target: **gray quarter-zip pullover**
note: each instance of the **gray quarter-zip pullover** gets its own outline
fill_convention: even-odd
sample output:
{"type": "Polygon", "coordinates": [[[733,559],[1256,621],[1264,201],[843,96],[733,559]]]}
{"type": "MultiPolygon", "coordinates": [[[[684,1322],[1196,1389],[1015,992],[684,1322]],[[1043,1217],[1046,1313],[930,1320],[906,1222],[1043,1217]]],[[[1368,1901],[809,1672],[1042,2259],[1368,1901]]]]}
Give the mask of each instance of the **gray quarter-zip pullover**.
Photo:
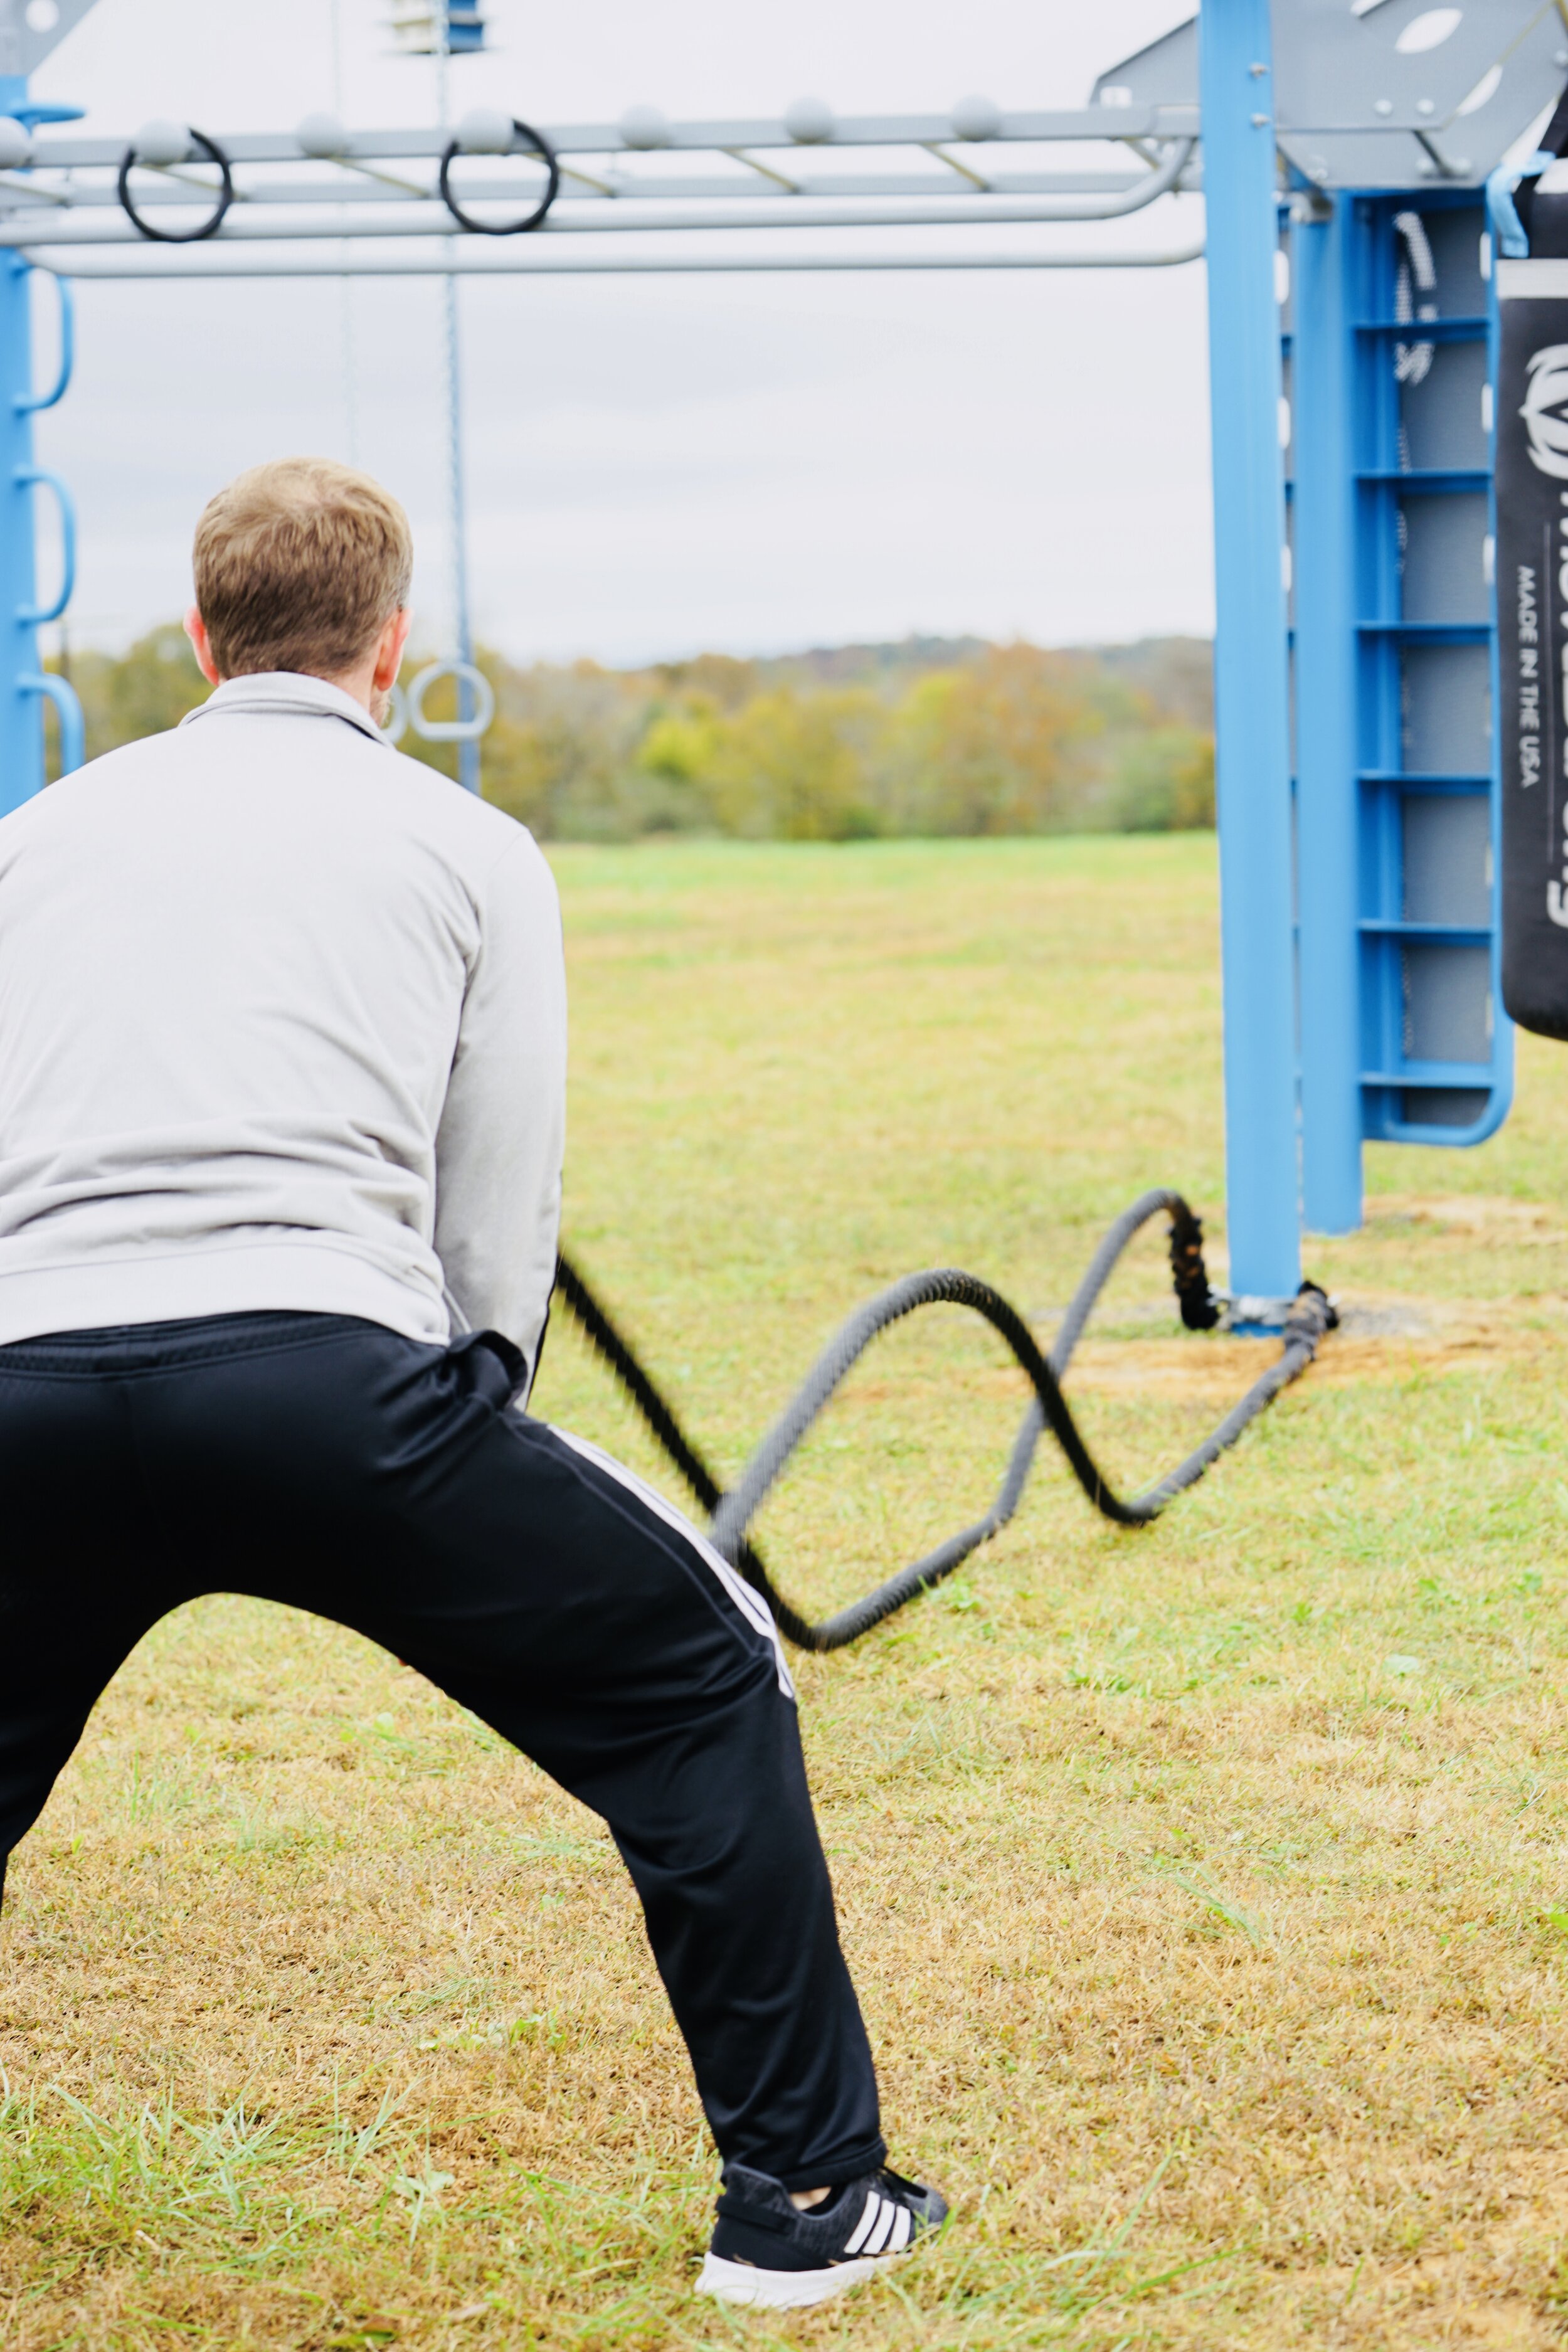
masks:
{"type": "Polygon", "coordinates": [[[353,1314],[424,1341],[445,1342],[454,1328],[499,1328],[534,1364],[554,1274],[563,1135],[565,997],[557,894],[546,863],[526,829],[382,742],[364,709],[341,690],[308,676],[268,675],[228,681],[176,729],[97,759],[0,821],[0,1344],[42,1333],[270,1308],[353,1314]]]}

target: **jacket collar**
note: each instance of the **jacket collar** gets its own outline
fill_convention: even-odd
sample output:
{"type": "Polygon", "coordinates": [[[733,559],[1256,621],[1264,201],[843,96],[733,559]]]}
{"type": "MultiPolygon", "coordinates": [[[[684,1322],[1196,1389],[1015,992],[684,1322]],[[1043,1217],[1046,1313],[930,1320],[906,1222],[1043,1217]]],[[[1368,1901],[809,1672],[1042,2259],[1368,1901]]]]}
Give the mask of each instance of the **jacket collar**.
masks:
{"type": "Polygon", "coordinates": [[[179,723],[183,726],[212,715],[277,715],[329,717],[347,721],[380,745],[386,742],[366,709],[342,689],[317,677],[294,673],[266,673],[241,677],[222,682],[204,703],[186,714],[179,723]]]}

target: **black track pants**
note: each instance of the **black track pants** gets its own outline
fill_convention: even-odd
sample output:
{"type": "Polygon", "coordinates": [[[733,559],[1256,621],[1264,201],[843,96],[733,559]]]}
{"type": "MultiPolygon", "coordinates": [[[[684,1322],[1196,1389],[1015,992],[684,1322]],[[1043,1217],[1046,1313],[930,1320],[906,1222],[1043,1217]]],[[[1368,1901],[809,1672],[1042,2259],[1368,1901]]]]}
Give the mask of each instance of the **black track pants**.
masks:
{"type": "Polygon", "coordinates": [[[872,2062],[838,1937],[784,1663],[763,1606],[671,1508],[598,1452],[509,1408],[510,1349],[484,1335],[437,1349],[351,1318],[263,1313],[52,1337],[0,1348],[0,1487],[6,1524],[0,1560],[0,1864],[37,1817],[99,1694],[142,1635],[168,1610],[208,1590],[237,1591],[308,1610],[355,1628],[422,1671],[607,1821],[640,1895],[652,1945],[721,2153],[801,2188],[853,2177],[883,2160],[872,2062]]]}

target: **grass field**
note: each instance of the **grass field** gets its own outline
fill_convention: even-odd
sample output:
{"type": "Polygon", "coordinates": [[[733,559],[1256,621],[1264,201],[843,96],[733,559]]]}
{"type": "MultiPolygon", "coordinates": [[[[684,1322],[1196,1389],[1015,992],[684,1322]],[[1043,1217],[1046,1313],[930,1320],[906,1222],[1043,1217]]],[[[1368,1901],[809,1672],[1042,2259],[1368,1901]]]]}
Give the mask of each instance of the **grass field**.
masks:
{"type": "MultiPolygon", "coordinates": [[[[1523,1039],[1519,1108],[1500,1139],[1471,1155],[1374,1150],[1365,1231],[1309,1248],[1309,1266],[1357,1310],[1300,1386],[1152,1531],[1110,1530],[1045,1452],[1019,1520],[954,1581],[850,1652],[799,1667],[805,1738],[850,1949],[880,2055],[893,2161],[945,2185],[956,2219],[941,2243],[835,2309],[779,2325],[718,2313],[689,2297],[715,2168],[618,1861],[597,1823],[395,1662],[341,1630],[222,1593],[161,1625],[112,1688],[14,1870],[0,1948],[0,2341],[7,2352],[690,2346],[1302,2347],[1550,2347],[1568,2341],[1568,1811],[1563,1544],[1568,1532],[1568,1060],[1523,1039]]],[[[1112,1213],[1156,1181],[1217,1212],[1221,1174],[1213,844],[1184,837],[1027,843],[560,851],[575,996],[567,1236],[719,1462],[731,1472],[841,1315],[896,1273],[937,1262],[971,1267],[1047,1328],[1112,1213]]],[[[885,1341],[762,1526],[780,1581],[813,1610],[846,1599],[953,1527],[991,1492],[1024,1399],[995,1343],[953,1311],[885,1341]]],[[[1131,1259],[1070,1381],[1092,1439],[1128,1482],[1173,1459],[1264,1360],[1257,1343],[1179,1333],[1155,1234],[1131,1259]]],[[[655,1466],[602,1377],[558,1324],[538,1407],[655,1466]]]]}

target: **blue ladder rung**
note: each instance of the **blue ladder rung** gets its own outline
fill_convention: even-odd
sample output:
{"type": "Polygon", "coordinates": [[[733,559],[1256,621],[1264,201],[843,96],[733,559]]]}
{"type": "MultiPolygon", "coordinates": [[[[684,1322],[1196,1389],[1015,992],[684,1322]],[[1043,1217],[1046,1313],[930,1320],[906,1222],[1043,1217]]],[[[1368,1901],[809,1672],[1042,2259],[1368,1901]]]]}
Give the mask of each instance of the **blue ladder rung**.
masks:
{"type": "Polygon", "coordinates": [[[1493,478],[1489,468],[1359,468],[1354,478],[1368,484],[1395,486],[1419,493],[1473,492],[1489,490],[1493,478]]]}
{"type": "Polygon", "coordinates": [[[1395,338],[1410,345],[1482,340],[1489,333],[1489,322],[1485,315],[1465,315],[1430,320],[1406,321],[1386,320],[1363,320],[1352,322],[1356,333],[1395,338]]]}
{"type": "Polygon", "coordinates": [[[1358,781],[1363,784],[1376,786],[1396,786],[1404,789],[1478,793],[1491,793],[1492,778],[1489,771],[1436,772],[1368,768],[1358,771],[1358,781]]]}
{"type": "Polygon", "coordinates": [[[1414,1062],[1394,1069],[1362,1071],[1359,1083],[1364,1087],[1444,1090],[1489,1088],[1495,1082],[1493,1064],[1414,1062]]]}
{"type": "Polygon", "coordinates": [[[1493,927],[1380,918],[1370,918],[1358,920],[1357,929],[1363,934],[1415,940],[1488,945],[1494,935],[1493,927]]]}
{"type": "Polygon", "coordinates": [[[1465,622],[1454,621],[1363,620],[1355,625],[1358,634],[1394,636],[1435,643],[1486,643],[1494,634],[1492,623],[1482,620],[1465,622]]]}

